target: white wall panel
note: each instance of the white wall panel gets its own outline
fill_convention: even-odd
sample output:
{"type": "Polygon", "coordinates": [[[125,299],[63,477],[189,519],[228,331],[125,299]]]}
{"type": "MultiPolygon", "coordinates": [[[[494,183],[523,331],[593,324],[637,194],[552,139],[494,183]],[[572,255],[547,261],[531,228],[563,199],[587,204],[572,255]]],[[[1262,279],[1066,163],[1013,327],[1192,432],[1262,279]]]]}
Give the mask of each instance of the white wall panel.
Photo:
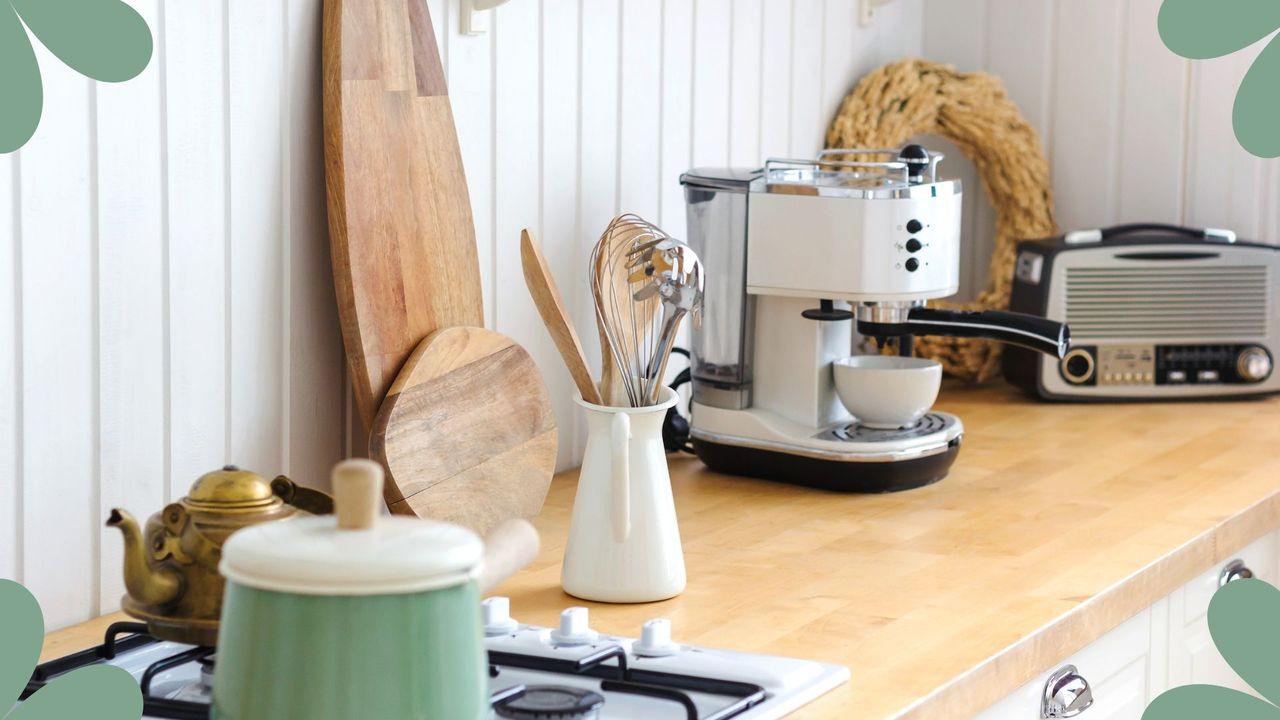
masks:
{"type": "Polygon", "coordinates": [[[195,3],[181,7],[166,5],[162,33],[166,113],[165,136],[167,195],[167,262],[168,400],[169,500],[178,500],[197,476],[228,461],[227,415],[228,288],[227,248],[229,199],[228,154],[227,18],[221,3],[195,3]]]}
{"type": "Polygon", "coordinates": [[[1160,0],[1131,0],[1126,9],[1122,31],[1122,92],[1118,99],[1118,135],[1115,162],[1117,188],[1116,222],[1136,222],[1156,220],[1178,223],[1183,214],[1183,174],[1186,144],[1189,62],[1168,51],[1155,33],[1140,26],[1152,22],[1161,4],[1160,0]]]}
{"type": "Polygon", "coordinates": [[[693,74],[692,156],[694,166],[724,167],[728,164],[730,123],[730,93],[732,78],[732,12],[730,0],[700,0],[694,3],[694,23],[693,68],[698,69],[693,74]]]}
{"type": "Polygon", "coordinates": [[[283,352],[285,337],[283,309],[284,266],[283,217],[287,207],[283,198],[285,103],[285,3],[256,0],[227,0],[228,36],[234,43],[228,55],[228,84],[229,218],[227,282],[229,317],[227,346],[228,388],[228,461],[272,477],[282,468],[284,405],[282,394],[283,352]]]}
{"type": "MultiPolygon", "coordinates": [[[[541,226],[538,237],[566,305],[571,311],[581,306],[589,295],[585,275],[572,271],[580,261],[585,244],[581,242],[578,221],[578,182],[581,163],[578,141],[581,91],[578,81],[579,65],[579,4],[574,0],[542,0],[540,24],[541,36],[541,143],[540,208],[541,226]],[[573,188],[573,192],[546,192],[546,188],[573,188]]],[[[583,448],[576,428],[581,419],[570,403],[568,410],[559,415],[561,454],[568,451],[572,457],[579,457],[583,448]]],[[[588,350],[597,346],[589,324],[580,340],[588,350]]],[[[567,401],[567,370],[556,387],[561,388],[561,402],[567,401]]]]}
{"type": "Polygon", "coordinates": [[[94,122],[91,86],[86,79],[65,67],[41,46],[36,46],[44,83],[43,119],[39,130],[23,149],[19,206],[22,246],[21,272],[23,489],[23,582],[41,601],[47,625],[57,626],[86,617],[97,610],[98,580],[97,425],[97,260],[95,220],[94,122]],[[70,586],[66,578],[79,580],[70,586]]]}
{"type": "Polygon", "coordinates": [[[1122,78],[1121,43],[1126,4],[1108,0],[1072,0],[1059,6],[1055,32],[1056,58],[1052,176],[1059,222],[1067,226],[1106,225],[1115,222],[1118,203],[1119,141],[1119,116],[1122,78]]]}
{"type": "Polygon", "coordinates": [[[763,21],[764,0],[734,0],[730,8],[732,18],[731,31],[732,43],[730,63],[729,153],[728,162],[734,166],[751,166],[760,162],[759,154],[762,92],[762,63],[764,54],[763,41],[766,36],[763,21]]]}
{"type": "MultiPolygon", "coordinates": [[[[600,233],[618,212],[619,109],[621,104],[618,86],[620,54],[620,0],[596,0],[580,3],[580,32],[579,41],[580,67],[579,84],[582,89],[579,110],[579,180],[577,188],[579,210],[576,266],[585,269],[590,250],[600,233]]],[[[600,356],[590,291],[579,294],[575,311],[579,333],[588,351],[590,366],[598,369],[600,356]]],[[[571,421],[561,415],[556,420],[562,426],[571,421]]],[[[671,12],[673,3],[667,3],[666,11],[671,12]]],[[[583,277],[585,270],[577,270],[583,277]]],[[[507,330],[500,324],[499,331],[507,330]]]]}
{"type": "Polygon", "coordinates": [[[19,158],[16,154],[0,155],[0,577],[21,579],[22,536],[21,489],[22,466],[21,445],[20,370],[22,353],[20,319],[21,295],[19,208],[18,194],[20,190],[18,176],[19,158]]]}
{"type": "Polygon", "coordinates": [[[791,71],[789,101],[790,109],[788,151],[788,157],[811,157],[821,148],[825,127],[831,118],[823,116],[824,99],[822,93],[824,50],[824,5],[822,0],[793,0],[791,32],[791,71]]]}
{"type": "Polygon", "coordinates": [[[772,0],[764,2],[761,41],[762,59],[761,63],[760,140],[759,159],[763,160],[772,157],[784,158],[790,156],[791,124],[792,31],[794,11],[793,0],[772,0]]]}
{"type": "MultiPolygon", "coordinates": [[[[99,502],[92,512],[100,525],[115,506],[142,511],[163,506],[165,498],[164,289],[164,182],[163,149],[156,139],[162,137],[161,61],[156,60],[131,82],[96,86],[98,314],[99,502]]],[[[121,571],[122,540],[106,536],[100,546],[100,610],[113,609],[124,591],[121,571]]],[[[159,21],[158,1],[134,4],[154,28],[159,21]]]]}
{"type": "MultiPolygon", "coordinates": [[[[662,184],[657,224],[671,233],[683,235],[686,224],[683,193],[678,183],[679,174],[692,167],[692,123],[694,78],[691,72],[694,42],[694,22],[693,3],[682,0],[662,0],[663,18],[662,33],[658,40],[662,61],[662,91],[659,111],[661,115],[660,138],[660,176],[662,184]]],[[[589,249],[590,228],[583,228],[582,243],[589,249]]]]}

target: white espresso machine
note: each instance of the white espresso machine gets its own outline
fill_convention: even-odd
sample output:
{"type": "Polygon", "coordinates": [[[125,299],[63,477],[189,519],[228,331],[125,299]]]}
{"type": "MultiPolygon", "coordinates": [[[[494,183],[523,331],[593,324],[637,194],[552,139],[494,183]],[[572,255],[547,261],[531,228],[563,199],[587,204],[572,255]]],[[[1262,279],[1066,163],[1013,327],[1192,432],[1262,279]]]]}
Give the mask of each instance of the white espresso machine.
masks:
{"type": "Polygon", "coordinates": [[[701,327],[693,330],[691,437],[696,454],[712,469],[844,491],[879,492],[919,487],[944,477],[957,455],[964,429],[958,416],[932,410],[909,428],[879,429],[862,426],[847,411],[835,392],[832,363],[853,353],[856,332],[909,356],[914,335],[974,336],[1000,340],[1060,356],[1069,344],[1066,326],[1040,317],[1003,312],[960,312],[925,308],[925,302],[955,294],[959,282],[961,182],[936,177],[941,155],[912,144],[902,149],[829,149],[813,160],[769,160],[761,170],[692,170],[681,177],[687,199],[689,242],[708,268],[701,327]]]}

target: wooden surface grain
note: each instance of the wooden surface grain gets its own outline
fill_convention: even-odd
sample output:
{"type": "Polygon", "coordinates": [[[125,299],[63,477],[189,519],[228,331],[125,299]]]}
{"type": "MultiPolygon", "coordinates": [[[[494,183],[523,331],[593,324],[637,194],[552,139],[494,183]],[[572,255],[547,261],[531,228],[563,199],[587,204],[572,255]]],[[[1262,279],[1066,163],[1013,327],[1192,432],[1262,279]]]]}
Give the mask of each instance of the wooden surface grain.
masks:
{"type": "MultiPolygon", "coordinates": [[[[636,635],[644,619],[668,616],[677,641],[843,663],[852,669],[852,681],[794,714],[799,718],[964,718],[990,704],[1280,523],[1280,399],[1223,403],[1056,405],[1032,401],[1003,386],[975,389],[946,386],[937,407],[961,415],[968,431],[953,473],[933,486],[890,495],[841,495],[707,472],[694,458],[672,457],[671,470],[689,574],[688,590],[671,600],[645,605],[591,604],[593,627],[612,633],[636,635]]],[[[583,603],[559,590],[559,571],[575,486],[575,474],[558,475],[537,521],[544,547],[537,561],[494,591],[510,597],[512,613],[520,621],[554,626],[562,608],[583,603]]],[[[50,639],[68,648],[79,630],[69,630],[50,639]]],[[[81,644],[96,642],[97,632],[85,632],[81,644]]]]}
{"type": "Polygon", "coordinates": [[[397,0],[330,0],[325,3],[323,37],[324,140],[332,264],[344,342],[360,421],[367,430],[386,392],[407,356],[426,335],[441,327],[484,324],[478,257],[468,192],[444,76],[426,3],[397,0]]]}
{"type": "Polygon", "coordinates": [[[383,496],[392,512],[457,522],[483,535],[506,519],[534,517],[541,509],[556,463],[557,431],[547,388],[534,361],[525,350],[506,335],[482,328],[452,327],[436,331],[423,340],[404,365],[377,414],[370,437],[370,454],[389,470],[383,496]]]}

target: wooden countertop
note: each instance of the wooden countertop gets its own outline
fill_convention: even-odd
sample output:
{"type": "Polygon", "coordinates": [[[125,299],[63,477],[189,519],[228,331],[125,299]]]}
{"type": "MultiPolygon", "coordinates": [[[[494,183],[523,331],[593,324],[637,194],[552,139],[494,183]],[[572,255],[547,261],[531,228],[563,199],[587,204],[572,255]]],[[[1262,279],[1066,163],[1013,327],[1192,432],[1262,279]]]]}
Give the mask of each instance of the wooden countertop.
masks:
{"type": "MultiPolygon", "coordinates": [[[[948,477],[933,486],[890,495],[844,495],[710,473],[693,457],[672,458],[671,468],[689,576],[688,590],[673,600],[644,605],[583,604],[560,591],[559,568],[575,487],[575,473],[557,476],[538,524],[545,545],[538,561],[496,591],[511,597],[512,615],[524,622],[553,626],[564,606],[590,605],[594,628],[634,636],[646,618],[669,617],[677,641],[835,662],[850,666],[853,680],[793,715],[799,718],[961,718],[984,708],[1280,523],[1280,400],[1174,404],[1062,405],[1039,403],[999,385],[980,389],[947,386],[937,407],[960,415],[968,429],[958,461],[948,477]]],[[[101,620],[49,635],[46,657],[99,641],[101,620]]]]}

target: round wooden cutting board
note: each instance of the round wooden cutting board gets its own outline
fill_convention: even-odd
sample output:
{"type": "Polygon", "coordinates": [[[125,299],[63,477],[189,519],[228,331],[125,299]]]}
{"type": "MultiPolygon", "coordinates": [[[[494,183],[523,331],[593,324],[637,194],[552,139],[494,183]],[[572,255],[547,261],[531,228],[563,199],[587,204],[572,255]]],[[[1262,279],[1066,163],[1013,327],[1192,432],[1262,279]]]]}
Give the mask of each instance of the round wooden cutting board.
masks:
{"type": "Polygon", "coordinates": [[[459,523],[483,534],[507,519],[535,516],[540,510],[554,472],[557,450],[557,433],[548,392],[537,366],[522,347],[499,332],[473,327],[453,327],[434,332],[422,341],[405,363],[374,420],[369,453],[389,470],[384,496],[392,512],[459,523]]]}

